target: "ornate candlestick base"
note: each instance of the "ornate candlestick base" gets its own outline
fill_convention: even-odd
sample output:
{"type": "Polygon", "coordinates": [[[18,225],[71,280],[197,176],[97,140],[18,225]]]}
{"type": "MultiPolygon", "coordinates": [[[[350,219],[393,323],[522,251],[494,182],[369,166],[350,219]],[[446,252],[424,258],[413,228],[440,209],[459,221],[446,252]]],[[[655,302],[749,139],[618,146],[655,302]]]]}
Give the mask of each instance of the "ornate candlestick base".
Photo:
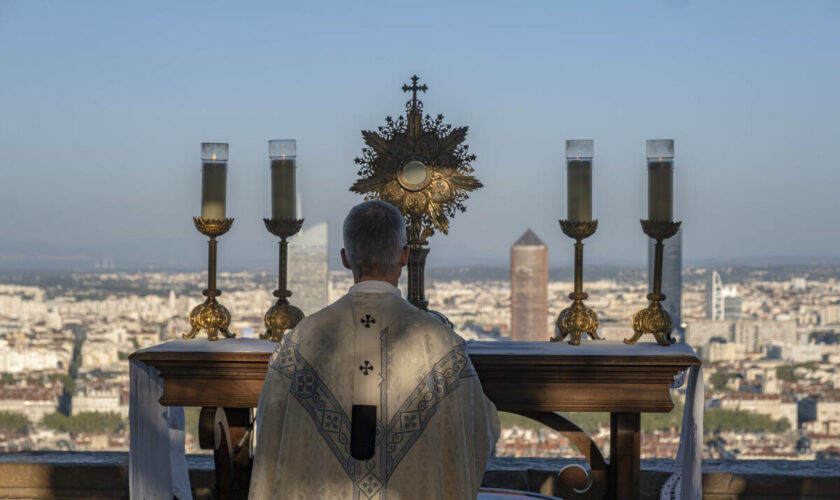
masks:
{"type": "Polygon", "coordinates": [[[299,308],[290,304],[288,299],[293,293],[287,289],[287,273],[288,245],[287,238],[299,232],[304,221],[303,219],[264,219],[265,226],[269,232],[280,238],[278,281],[278,289],[272,293],[279,298],[272,307],[268,309],[264,317],[266,332],[260,335],[259,339],[266,339],[276,342],[281,341],[285,332],[294,328],[305,316],[299,308]]]}
{"type": "Polygon", "coordinates": [[[586,306],[583,302],[589,295],[583,292],[579,293],[572,292],[568,297],[573,300],[572,305],[561,312],[556,321],[556,337],[549,339],[553,342],[561,341],[568,336],[570,345],[579,345],[581,339],[584,333],[588,334],[592,340],[602,340],[597,334],[597,329],[599,325],[599,320],[596,313],[590,308],[586,306]]]}
{"type": "Polygon", "coordinates": [[[661,302],[667,298],[661,292],[661,285],[663,258],[663,240],[674,236],[678,231],[682,222],[677,222],[657,220],[640,220],[643,231],[648,236],[656,240],[654,266],[653,291],[646,297],[650,302],[648,307],[637,312],[633,317],[632,324],[634,334],[631,338],[623,340],[627,344],[633,344],[639,340],[643,334],[649,333],[653,335],[659,345],[666,346],[671,345],[673,341],[670,336],[673,326],[672,319],[668,311],[663,308],[661,302]]]}
{"type": "MultiPolygon", "coordinates": [[[[270,309],[265,313],[264,320],[266,327],[266,332],[258,337],[264,339],[269,339],[275,342],[281,341],[285,332],[294,328],[304,317],[304,313],[298,308],[290,304],[286,297],[280,297],[270,309]]],[[[279,290],[275,290],[274,295],[279,297],[279,290]]],[[[289,297],[292,292],[288,292],[289,297]]]]}
{"type": "Polygon", "coordinates": [[[596,232],[598,221],[578,221],[560,220],[561,229],[566,235],[575,240],[575,276],[574,291],[569,296],[573,303],[561,312],[556,321],[556,337],[549,339],[553,342],[563,341],[568,335],[570,344],[578,346],[584,333],[589,335],[592,340],[602,340],[597,334],[599,323],[597,314],[582,302],[589,296],[582,289],[583,240],[596,232]]]}
{"type": "Polygon", "coordinates": [[[669,346],[672,342],[669,336],[673,326],[671,317],[667,310],[662,307],[661,301],[665,299],[664,295],[651,293],[646,297],[651,302],[648,307],[637,312],[633,317],[632,324],[634,334],[631,338],[623,340],[627,344],[632,344],[638,341],[644,333],[648,333],[653,334],[658,344],[665,346],[669,346]]]}
{"type": "Polygon", "coordinates": [[[219,332],[228,339],[236,336],[229,331],[231,317],[228,309],[219,303],[216,299],[222,292],[216,288],[216,259],[217,243],[216,238],[228,232],[232,225],[234,219],[230,218],[222,219],[206,219],[198,217],[193,217],[194,223],[197,230],[210,238],[208,245],[208,288],[202,292],[207,299],[192,310],[189,316],[191,331],[182,335],[184,339],[193,339],[201,329],[205,329],[209,340],[214,341],[219,339],[219,332]]]}
{"type": "Polygon", "coordinates": [[[207,331],[208,339],[212,341],[219,340],[219,332],[226,338],[234,338],[236,335],[230,332],[229,328],[231,317],[228,309],[214,298],[222,293],[217,290],[213,296],[210,290],[204,290],[203,294],[208,297],[203,303],[193,308],[189,316],[189,320],[191,327],[191,331],[181,336],[185,339],[193,339],[202,328],[207,331]]]}

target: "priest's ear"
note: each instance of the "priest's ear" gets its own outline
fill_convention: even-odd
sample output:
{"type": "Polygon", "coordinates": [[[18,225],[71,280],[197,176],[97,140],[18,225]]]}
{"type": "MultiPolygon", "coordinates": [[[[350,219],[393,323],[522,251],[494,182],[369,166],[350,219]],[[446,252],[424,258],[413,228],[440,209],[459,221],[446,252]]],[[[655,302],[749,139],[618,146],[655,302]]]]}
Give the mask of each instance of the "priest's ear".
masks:
{"type": "Polygon", "coordinates": [[[344,248],[342,248],[340,252],[343,267],[347,269],[352,271],[351,265],[350,264],[347,258],[346,253],[344,248]]]}
{"type": "MultiPolygon", "coordinates": [[[[401,251],[400,264],[401,268],[406,266],[408,262],[409,252],[409,245],[404,245],[401,251]]],[[[344,255],[342,249],[342,256],[344,255]]]]}

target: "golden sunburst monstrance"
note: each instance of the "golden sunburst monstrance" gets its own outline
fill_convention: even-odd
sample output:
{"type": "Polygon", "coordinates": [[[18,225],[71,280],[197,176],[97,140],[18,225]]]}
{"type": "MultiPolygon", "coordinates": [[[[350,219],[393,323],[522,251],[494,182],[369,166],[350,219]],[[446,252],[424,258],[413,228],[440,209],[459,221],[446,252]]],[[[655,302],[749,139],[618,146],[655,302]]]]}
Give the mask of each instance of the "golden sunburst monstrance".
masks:
{"type": "Polygon", "coordinates": [[[427,92],[428,86],[417,84],[419,78],[414,74],[411,85],[403,85],[402,90],[413,95],[406,105],[406,116],[395,119],[386,116],[386,124],[375,131],[361,131],[366,146],[355,162],[360,168],[358,173],[360,177],[349,190],[364,195],[365,199],[380,199],[395,205],[405,217],[410,248],[408,278],[408,301],[426,310],[428,304],[424,296],[423,278],[428,239],[436,230],[448,234],[449,220],[457,212],[466,210],[464,203],[470,192],[483,186],[473,174],[471,164],[476,158],[464,143],[468,127],[454,127],[443,123],[443,114],[434,118],[422,114],[423,104],[417,98],[417,92],[427,92]]]}
{"type": "Polygon", "coordinates": [[[468,127],[453,127],[443,123],[443,114],[433,118],[422,115],[422,102],[417,99],[417,91],[427,91],[427,85],[416,85],[419,79],[416,75],[411,78],[413,84],[401,87],[404,92],[412,92],[412,99],[406,103],[407,117],[386,118],[386,125],[378,128],[377,132],[364,130],[362,134],[366,147],[355,161],[360,167],[359,178],[349,190],[364,195],[366,199],[380,199],[395,205],[406,217],[409,242],[414,245],[425,245],[436,230],[448,234],[449,220],[457,211],[464,212],[466,208],[463,203],[468,197],[467,193],[483,186],[473,175],[474,169],[470,166],[476,157],[468,152],[468,146],[463,143],[466,138],[468,127]]]}

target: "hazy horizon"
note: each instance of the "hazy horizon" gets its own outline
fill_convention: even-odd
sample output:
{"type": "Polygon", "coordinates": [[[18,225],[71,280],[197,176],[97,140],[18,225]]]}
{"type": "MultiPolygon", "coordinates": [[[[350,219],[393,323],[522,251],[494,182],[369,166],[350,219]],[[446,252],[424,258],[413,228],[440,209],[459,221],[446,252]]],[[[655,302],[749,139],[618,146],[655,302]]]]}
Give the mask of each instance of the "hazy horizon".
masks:
{"type": "Polygon", "coordinates": [[[840,44],[840,2],[695,2],[675,0],[627,4],[578,2],[480,3],[384,3],[309,5],[146,2],[142,4],[0,2],[0,111],[5,119],[0,123],[0,268],[89,265],[107,259],[120,266],[179,265],[200,269],[206,262],[206,238],[194,230],[191,217],[199,213],[201,141],[229,142],[228,214],[236,219],[231,231],[219,239],[220,270],[248,267],[274,269],[277,245],[260,220],[269,215],[267,140],[285,138],[298,139],[298,185],[307,226],[325,220],[330,224],[330,268],[336,267],[342,216],[362,198],[348,191],[356,176],[362,129],[377,129],[387,115],[401,115],[407,97],[399,89],[415,72],[430,89],[422,96],[427,114],[444,113],[447,124],[470,126],[467,142],[478,158],[474,165],[484,188],[470,195],[466,212],[453,218],[450,234],[432,237],[429,267],[507,263],[510,245],[529,227],[547,243],[552,267],[572,265],[572,244],[556,223],[567,214],[563,141],[588,137],[595,141],[593,212],[600,230],[586,242],[586,264],[647,265],[646,243],[638,222],[646,213],[645,139],[674,138],[676,143],[675,217],[684,221],[683,252],[685,264],[762,260],[840,261],[840,210],[837,126],[840,67],[831,63],[840,44]]]}
{"type": "MultiPolygon", "coordinates": [[[[206,254],[204,259],[193,259],[185,258],[178,261],[132,261],[128,262],[109,259],[95,259],[85,256],[13,258],[0,255],[0,273],[55,273],[59,272],[80,273],[114,272],[123,273],[158,272],[206,272],[206,254]]],[[[768,255],[725,260],[715,259],[703,259],[683,263],[683,270],[700,269],[765,269],[794,267],[799,268],[829,268],[840,267],[840,256],[776,256],[768,255]]],[[[427,266],[427,270],[468,269],[509,270],[509,259],[468,259],[442,259],[427,266]]],[[[276,262],[266,262],[262,259],[239,260],[227,259],[226,266],[219,272],[276,272],[276,262]]],[[[647,271],[646,263],[592,258],[584,263],[585,274],[594,269],[601,270],[605,268],[647,271]]],[[[573,262],[566,262],[550,259],[550,270],[572,270],[573,262]]],[[[337,256],[329,255],[329,271],[344,270],[337,256]]]]}

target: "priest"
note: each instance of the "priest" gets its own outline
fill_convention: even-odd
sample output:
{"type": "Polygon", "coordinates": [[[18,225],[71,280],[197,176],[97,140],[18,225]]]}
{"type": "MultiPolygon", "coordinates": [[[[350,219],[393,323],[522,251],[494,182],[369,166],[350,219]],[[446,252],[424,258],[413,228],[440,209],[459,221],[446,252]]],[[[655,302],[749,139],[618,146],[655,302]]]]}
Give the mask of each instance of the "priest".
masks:
{"type": "Polygon", "coordinates": [[[409,257],[403,215],[387,202],[372,200],[353,207],[344,221],[342,263],[352,271],[355,284],[343,298],[305,319],[285,337],[272,358],[258,404],[256,447],[250,491],[250,499],[476,499],[486,464],[500,432],[496,408],[484,394],[462,339],[443,323],[403,299],[396,283],[409,257]]]}

